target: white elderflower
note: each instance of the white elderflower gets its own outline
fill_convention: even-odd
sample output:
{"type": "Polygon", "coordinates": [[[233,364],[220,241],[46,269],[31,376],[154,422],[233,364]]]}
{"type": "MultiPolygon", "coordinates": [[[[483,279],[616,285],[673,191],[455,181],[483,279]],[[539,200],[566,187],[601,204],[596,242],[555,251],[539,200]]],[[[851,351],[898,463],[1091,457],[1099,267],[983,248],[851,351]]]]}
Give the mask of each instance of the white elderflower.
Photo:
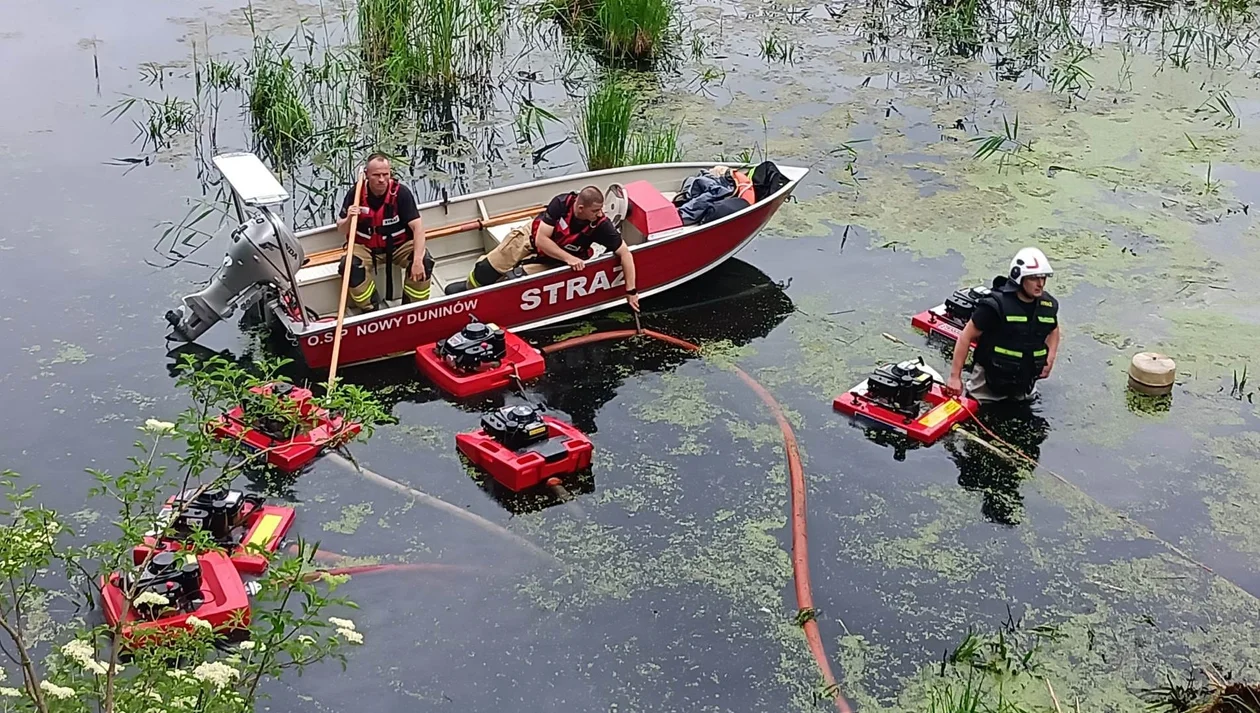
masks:
{"type": "Polygon", "coordinates": [[[206,620],[200,618],[192,615],[187,618],[187,623],[194,628],[201,628],[207,630],[213,630],[212,624],[206,620]]]}
{"type": "Polygon", "coordinates": [[[362,644],[364,640],[362,634],[352,629],[344,628],[338,628],[337,633],[348,642],[356,644],[362,644]]]}
{"type": "Polygon", "coordinates": [[[339,629],[355,630],[356,628],[355,624],[352,620],[335,617],[330,617],[328,621],[333,626],[339,629]]]}
{"type": "Polygon", "coordinates": [[[251,640],[247,640],[239,643],[239,648],[245,650],[253,650],[256,646],[256,642],[251,640]]]}
{"type": "Polygon", "coordinates": [[[59,686],[47,680],[41,680],[40,687],[49,696],[53,698],[63,700],[72,698],[76,695],[74,689],[67,687],[59,686]]]}
{"type": "Polygon", "coordinates": [[[61,650],[64,655],[84,665],[88,662],[95,660],[95,651],[93,646],[84,640],[79,639],[75,639],[62,646],[61,650]]]}
{"type": "Polygon", "coordinates": [[[175,425],[176,424],[151,418],[146,420],[144,426],[139,429],[145,432],[156,435],[162,435],[170,433],[175,430],[175,425]]]}
{"type": "Polygon", "coordinates": [[[21,697],[24,692],[16,688],[8,687],[0,687],[0,696],[9,697],[21,697]]]}
{"type": "Polygon", "coordinates": [[[145,591],[134,600],[134,605],[141,605],[150,604],[158,606],[164,606],[169,605],[169,599],[163,595],[152,591],[145,591]]]}
{"type": "Polygon", "coordinates": [[[225,687],[239,676],[239,671],[226,664],[219,662],[207,662],[199,665],[193,670],[192,675],[197,679],[211,683],[218,689],[225,687]]]}

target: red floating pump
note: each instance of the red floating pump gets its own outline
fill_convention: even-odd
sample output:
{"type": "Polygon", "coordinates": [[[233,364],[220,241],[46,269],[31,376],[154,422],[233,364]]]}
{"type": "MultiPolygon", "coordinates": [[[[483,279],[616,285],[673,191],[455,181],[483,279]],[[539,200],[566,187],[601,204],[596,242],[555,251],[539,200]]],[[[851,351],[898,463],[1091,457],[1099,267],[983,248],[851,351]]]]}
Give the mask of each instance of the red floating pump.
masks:
{"type": "MultiPolygon", "coordinates": [[[[127,611],[122,630],[123,639],[132,645],[159,642],[174,629],[192,630],[188,619],[193,616],[208,622],[217,631],[249,627],[251,613],[246,588],[234,565],[226,555],[216,552],[209,552],[198,555],[163,551],[155,554],[137,577],[135,584],[138,595],[135,606],[127,611]]],[[[123,574],[116,572],[101,580],[101,591],[105,618],[110,626],[116,626],[123,617],[124,589],[130,586],[123,574]]]]}
{"type": "Polygon", "coordinates": [[[233,408],[215,422],[213,431],[217,437],[239,439],[253,449],[266,452],[268,462],[285,473],[296,472],[311,462],[327,447],[332,447],[356,435],[361,429],[360,424],[348,421],[317,406],[311,400],[313,395],[310,390],[282,382],[275,382],[252,388],[251,392],[261,397],[270,395],[292,402],[300,418],[310,427],[306,430],[293,433],[285,433],[286,424],[267,417],[256,419],[248,417],[249,403],[233,408]]]}
{"type": "MultiPolygon", "coordinates": [[[[262,575],[268,566],[267,554],[276,552],[295,519],[294,508],[265,505],[263,497],[234,490],[222,489],[202,493],[189,502],[195,491],[191,490],[170,498],[158,516],[159,530],[171,530],[161,542],[159,549],[179,552],[194,530],[205,530],[217,544],[225,549],[237,570],[244,575],[262,575]],[[184,504],[183,513],[175,514],[184,504]]],[[[140,564],[150,548],[158,547],[155,531],[144,538],[144,545],[136,548],[136,564],[140,564]]]]}
{"type": "Polygon", "coordinates": [[[864,417],[903,432],[916,441],[929,445],[935,442],[979,407],[979,403],[969,397],[949,397],[943,391],[938,376],[928,369],[920,358],[899,363],[881,366],[874,371],[869,378],[834,400],[833,407],[842,413],[864,417]],[[930,408],[923,413],[925,403],[930,408]]]}
{"type": "Polygon", "coordinates": [[[523,381],[539,377],[545,372],[544,356],[522,339],[492,324],[480,323],[474,316],[461,331],[446,339],[416,347],[416,360],[418,368],[439,387],[458,398],[464,398],[509,386],[514,375],[523,381]]]}
{"type": "Polygon", "coordinates": [[[934,335],[955,343],[972,315],[977,302],[990,293],[990,289],[983,286],[976,286],[957,290],[942,304],[918,314],[911,319],[912,326],[929,334],[934,335]]]}
{"type": "Polygon", "coordinates": [[[591,466],[593,445],[583,433],[572,425],[538,413],[532,406],[519,405],[501,408],[482,417],[482,428],[474,432],[456,434],[456,447],[475,465],[488,473],[499,483],[515,492],[534,486],[550,477],[571,474],[591,466]]]}

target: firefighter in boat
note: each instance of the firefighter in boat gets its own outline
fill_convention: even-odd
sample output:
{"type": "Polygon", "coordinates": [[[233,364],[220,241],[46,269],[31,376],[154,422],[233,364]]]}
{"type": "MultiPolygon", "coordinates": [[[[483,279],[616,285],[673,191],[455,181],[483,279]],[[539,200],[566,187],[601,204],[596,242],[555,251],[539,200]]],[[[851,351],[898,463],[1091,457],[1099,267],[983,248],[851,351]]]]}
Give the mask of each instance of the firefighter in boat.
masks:
{"type": "Polygon", "coordinates": [[[995,278],[992,292],[977,303],[975,310],[956,342],[946,391],[957,394],[963,390],[961,375],[972,341],[976,342],[972,377],[966,385],[966,392],[982,404],[1006,400],[1027,401],[1037,396],[1036,382],[1049,376],[1053,368],[1060,342],[1057,300],[1045,290],[1046,279],[1054,273],[1045,255],[1037,248],[1028,247],[1020,250],[1011,261],[1008,275],[995,278]]]}
{"type": "MultiPolygon", "coordinates": [[[[389,159],[384,154],[374,153],[367,159],[365,187],[360,202],[360,215],[357,223],[349,286],[349,297],[360,312],[373,311],[392,295],[392,271],[387,274],[387,285],[384,295],[375,283],[376,267],[381,262],[404,270],[403,290],[403,304],[429,299],[434,262],[425,245],[424,228],[414,195],[405,185],[393,178],[389,159]]],[[[354,201],[353,185],[344,199],[337,221],[338,230],[347,231],[350,220],[348,212],[354,201]]]]}
{"type": "Polygon", "coordinates": [[[556,195],[544,211],[538,214],[527,229],[517,228],[509,232],[502,242],[474,265],[466,280],[450,285],[446,290],[447,294],[492,284],[504,278],[512,279],[566,265],[575,271],[584,270],[586,261],[593,256],[593,245],[598,244],[617,256],[623,269],[628,304],[635,312],[639,310],[634,259],[628,245],[622,240],[619,229],[604,213],[604,194],[596,186],[587,186],[580,191],[556,195]]]}

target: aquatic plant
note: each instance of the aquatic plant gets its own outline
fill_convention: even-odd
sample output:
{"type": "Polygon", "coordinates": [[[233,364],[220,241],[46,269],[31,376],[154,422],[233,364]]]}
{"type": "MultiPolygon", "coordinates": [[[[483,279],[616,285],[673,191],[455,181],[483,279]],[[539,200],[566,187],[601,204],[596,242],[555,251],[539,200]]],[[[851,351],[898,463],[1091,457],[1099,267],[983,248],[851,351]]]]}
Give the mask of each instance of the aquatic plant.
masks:
{"type": "Polygon", "coordinates": [[[643,128],[634,128],[635,115],[640,106],[640,97],[634,84],[611,72],[603,78],[595,91],[586,98],[578,116],[578,130],[583,156],[590,170],[598,170],[610,167],[678,161],[681,157],[677,126],[656,124],[643,128]]]}
{"type": "Polygon", "coordinates": [[[255,134],[262,148],[279,164],[288,164],[305,152],[315,132],[311,111],[306,104],[292,59],[284,55],[284,50],[275,46],[269,38],[255,44],[254,56],[247,73],[248,107],[255,134]]]}
{"type": "Polygon", "coordinates": [[[789,64],[795,64],[795,45],[779,37],[777,33],[771,33],[763,38],[759,45],[759,51],[762,58],[769,62],[777,62],[789,64]]]}
{"type": "Polygon", "coordinates": [[[682,160],[682,153],[679,144],[679,126],[656,126],[639,131],[631,136],[626,165],[640,165],[676,162],[682,160]]]}
{"type": "Polygon", "coordinates": [[[528,9],[538,22],[554,22],[580,40],[603,51],[608,58],[617,61],[638,61],[649,60],[659,56],[672,37],[672,28],[677,11],[676,0],[540,0],[528,9]]]}
{"type": "Polygon", "coordinates": [[[618,166],[624,162],[629,144],[629,134],[636,102],[633,89],[613,77],[602,82],[595,91],[586,98],[578,118],[579,132],[583,154],[589,169],[596,170],[618,166]]]}
{"type": "Polygon", "coordinates": [[[996,155],[998,159],[999,173],[1012,163],[1024,167],[1035,167],[1036,163],[1025,154],[1032,152],[1032,143],[1020,141],[1019,128],[1019,118],[1016,114],[1013,124],[1003,114],[1003,133],[974,137],[970,141],[980,144],[973,156],[976,160],[986,160],[996,155]]]}
{"type": "Polygon", "coordinates": [[[595,29],[601,36],[605,48],[613,57],[640,59],[649,58],[658,51],[666,35],[675,10],[672,0],[597,0],[594,11],[595,29]]]}
{"type": "MultiPolygon", "coordinates": [[[[0,688],[11,710],[49,711],[96,710],[105,713],[151,709],[154,705],[193,709],[212,699],[214,711],[242,713],[256,709],[259,683],[265,678],[278,679],[325,660],[345,660],[347,647],[364,640],[352,621],[328,616],[332,608],[353,607],[353,603],[333,593],[348,578],[315,571],[315,547],[299,541],[297,557],[272,559],[266,573],[255,581],[250,624],[234,634],[235,650],[228,649],[224,632],[209,622],[189,619],[190,630],[175,630],[158,645],[131,646],[124,666],[123,624],[91,626],[78,617],[49,621],[37,632],[31,627],[32,607],[53,596],[71,599],[91,597],[101,577],[119,572],[124,610],[167,604],[163,595],[140,591],[134,580],[153,554],[137,565],[132,550],[161,519],[158,511],[169,494],[199,487],[229,487],[246,469],[258,467],[267,457],[234,440],[218,440],[207,433],[208,422],[252,387],[274,379],[282,362],[262,362],[254,375],[217,356],[197,369],[189,358],[180,364],[178,382],[194,403],[171,422],[150,418],[144,422],[131,467],[118,474],[89,469],[96,483],[89,492],[118,508],[108,522],[118,530],[114,540],[86,541],[57,512],[36,503],[36,486],[23,486],[13,471],[0,471],[0,485],[8,504],[0,508],[0,538],[5,554],[0,560],[0,628],[5,650],[18,665],[15,687],[0,688]],[[60,592],[56,587],[67,582],[72,586],[60,592]]],[[[347,409],[347,416],[375,426],[387,416],[361,389],[344,385],[324,406],[347,409]]],[[[195,553],[218,548],[206,531],[197,530],[188,544],[195,553]]],[[[283,420],[295,417],[276,401],[269,416],[283,420]]],[[[159,536],[172,535],[168,521],[159,536]]]]}
{"type": "Polygon", "coordinates": [[[369,76],[388,86],[452,90],[467,77],[484,73],[493,57],[502,49],[501,36],[506,16],[503,0],[363,0],[358,5],[356,26],[361,58],[369,76]]]}

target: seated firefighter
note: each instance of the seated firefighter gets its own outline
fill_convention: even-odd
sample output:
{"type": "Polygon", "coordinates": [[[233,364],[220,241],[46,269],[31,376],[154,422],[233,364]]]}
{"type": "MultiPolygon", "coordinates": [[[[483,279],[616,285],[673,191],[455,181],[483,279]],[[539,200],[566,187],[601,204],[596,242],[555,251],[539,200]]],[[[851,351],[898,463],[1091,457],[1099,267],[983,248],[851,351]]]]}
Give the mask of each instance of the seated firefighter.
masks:
{"type": "MultiPolygon", "coordinates": [[[[424,228],[414,195],[407,187],[393,178],[388,157],[375,152],[367,160],[365,185],[360,201],[360,214],[356,227],[348,296],[360,312],[372,311],[393,295],[392,270],[387,271],[387,286],[384,297],[376,288],[375,277],[378,262],[382,260],[389,266],[396,266],[404,270],[403,303],[428,300],[434,262],[425,245],[424,228]]],[[[354,201],[354,187],[351,187],[343,202],[337,221],[338,230],[347,231],[350,220],[347,213],[354,201]]],[[[343,259],[339,272],[345,268],[343,259]]]]}
{"type": "Polygon", "coordinates": [[[1038,248],[1022,248],[1011,262],[1008,275],[995,277],[992,292],[977,303],[974,313],[957,340],[946,391],[957,394],[963,390],[961,375],[971,344],[975,342],[973,374],[966,386],[967,393],[983,404],[1006,400],[1029,401],[1037,395],[1036,382],[1049,376],[1055,362],[1060,340],[1057,300],[1044,290],[1046,281],[1053,271],[1046,257],[1038,248]]]}
{"type": "Polygon", "coordinates": [[[628,304],[635,310],[639,310],[634,259],[628,245],[622,239],[619,230],[603,212],[604,196],[598,187],[588,186],[580,191],[557,195],[527,228],[516,228],[509,232],[502,242],[476,263],[465,281],[450,285],[446,290],[448,294],[492,284],[506,277],[510,279],[537,273],[566,264],[574,271],[581,271],[593,254],[593,245],[597,243],[619,258],[623,269],[628,304]]]}

